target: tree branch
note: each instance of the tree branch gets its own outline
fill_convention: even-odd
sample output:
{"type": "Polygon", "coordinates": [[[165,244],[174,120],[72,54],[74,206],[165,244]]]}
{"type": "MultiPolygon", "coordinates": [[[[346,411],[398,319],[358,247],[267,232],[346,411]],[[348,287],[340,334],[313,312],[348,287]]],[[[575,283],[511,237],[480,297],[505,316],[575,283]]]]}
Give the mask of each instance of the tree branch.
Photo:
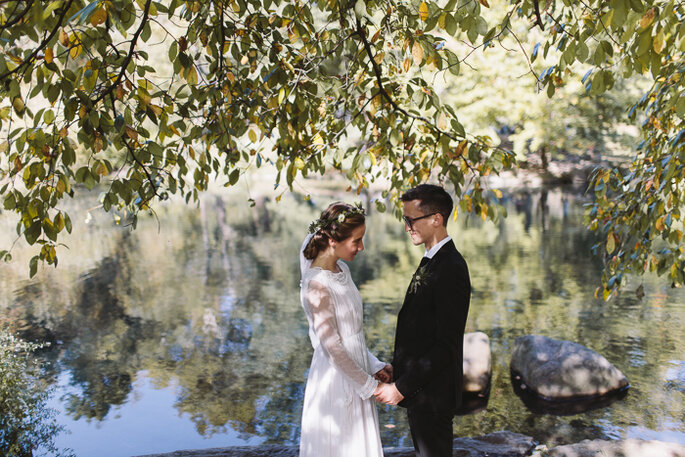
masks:
{"type": "MultiPolygon", "coordinates": [[[[28,1],[25,9],[13,19],[0,26],[0,29],[6,29],[14,25],[23,19],[24,15],[28,12],[31,7],[33,3],[33,0],[29,1],[28,1]]],[[[16,7],[15,9],[11,14],[13,15],[16,11],[16,7]]],[[[18,3],[17,6],[18,8],[18,3]]]]}
{"type": "Polygon", "coordinates": [[[534,11],[536,18],[536,25],[538,25],[543,32],[544,30],[544,24],[543,24],[540,12],[539,5],[539,0],[533,0],[534,7],[534,11]]]}
{"type": "Polygon", "coordinates": [[[125,58],[118,76],[114,82],[106,89],[92,102],[94,106],[101,101],[120,84],[126,72],[126,69],[132,59],[138,39],[147,21],[150,7],[152,0],[147,0],[144,9],[140,25],[131,39],[131,43],[126,58],[125,58]]]}
{"type": "Polygon", "coordinates": [[[47,45],[54,37],[57,33],[68,10],[73,2],[73,0],[69,0],[68,4],[63,8],[56,25],[50,33],[47,38],[45,38],[37,48],[32,52],[30,56],[14,69],[9,71],[4,74],[0,75],[0,81],[4,81],[8,77],[17,72],[25,66],[29,65],[35,58],[39,52],[43,50],[47,45]]]}

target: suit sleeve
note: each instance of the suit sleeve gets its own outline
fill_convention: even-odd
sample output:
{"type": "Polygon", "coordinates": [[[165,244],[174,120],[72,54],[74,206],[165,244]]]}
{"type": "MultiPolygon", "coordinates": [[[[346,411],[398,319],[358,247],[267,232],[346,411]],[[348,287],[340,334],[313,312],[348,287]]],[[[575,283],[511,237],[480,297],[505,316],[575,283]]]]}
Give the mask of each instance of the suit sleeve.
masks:
{"type": "Polygon", "coordinates": [[[456,353],[461,345],[459,341],[463,336],[470,297],[470,282],[466,266],[458,264],[445,270],[437,280],[435,285],[436,315],[436,336],[434,344],[423,353],[417,355],[408,361],[405,367],[403,376],[395,381],[397,389],[407,398],[411,398],[434,379],[441,375],[442,371],[453,366],[456,353]]]}
{"type": "Polygon", "coordinates": [[[337,324],[335,312],[330,294],[327,288],[317,281],[311,280],[307,289],[306,300],[311,312],[314,330],[326,357],[330,362],[354,387],[359,396],[363,399],[371,398],[379,383],[375,378],[364,371],[351,357],[343,345],[337,324]]]}

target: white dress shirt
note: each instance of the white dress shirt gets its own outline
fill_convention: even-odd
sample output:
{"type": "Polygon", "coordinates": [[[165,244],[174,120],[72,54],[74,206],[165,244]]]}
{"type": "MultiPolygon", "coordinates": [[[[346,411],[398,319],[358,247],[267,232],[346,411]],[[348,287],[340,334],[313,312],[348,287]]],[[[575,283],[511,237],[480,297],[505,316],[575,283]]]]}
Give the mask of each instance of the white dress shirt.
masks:
{"type": "Polygon", "coordinates": [[[434,245],[431,249],[427,250],[424,256],[430,259],[432,259],[434,255],[438,252],[441,247],[451,240],[451,237],[448,235],[440,241],[434,245]]]}

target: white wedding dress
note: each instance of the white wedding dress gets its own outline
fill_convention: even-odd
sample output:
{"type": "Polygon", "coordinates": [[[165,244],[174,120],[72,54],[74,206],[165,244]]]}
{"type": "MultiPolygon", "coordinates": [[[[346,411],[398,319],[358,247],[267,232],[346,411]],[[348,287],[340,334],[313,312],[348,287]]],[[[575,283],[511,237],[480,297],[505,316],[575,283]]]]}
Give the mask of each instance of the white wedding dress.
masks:
{"type": "MultiPolygon", "coordinates": [[[[338,260],[339,273],[311,266],[311,261],[305,260],[301,249],[300,258],[302,275],[301,290],[301,300],[309,325],[309,335],[314,351],[306,385],[302,421],[299,457],[379,457],[383,455],[379,432],[377,411],[373,394],[378,384],[372,375],[385,367],[383,363],[370,354],[366,346],[362,325],[363,315],[361,295],[352,280],[346,264],[338,260]]],[[[308,236],[302,249],[309,241],[308,236]]]]}

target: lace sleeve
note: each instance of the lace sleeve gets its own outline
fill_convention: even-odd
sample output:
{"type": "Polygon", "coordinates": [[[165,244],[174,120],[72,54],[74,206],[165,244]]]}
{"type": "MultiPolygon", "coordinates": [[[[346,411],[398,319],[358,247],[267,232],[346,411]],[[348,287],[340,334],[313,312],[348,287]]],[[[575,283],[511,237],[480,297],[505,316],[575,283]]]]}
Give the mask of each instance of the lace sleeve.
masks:
{"type": "Polygon", "coordinates": [[[325,355],[334,367],[347,378],[362,399],[366,399],[372,396],[379,382],[363,370],[350,356],[343,345],[339,332],[330,293],[327,288],[317,281],[313,280],[309,282],[306,296],[311,312],[314,330],[323,350],[325,355]]]}

